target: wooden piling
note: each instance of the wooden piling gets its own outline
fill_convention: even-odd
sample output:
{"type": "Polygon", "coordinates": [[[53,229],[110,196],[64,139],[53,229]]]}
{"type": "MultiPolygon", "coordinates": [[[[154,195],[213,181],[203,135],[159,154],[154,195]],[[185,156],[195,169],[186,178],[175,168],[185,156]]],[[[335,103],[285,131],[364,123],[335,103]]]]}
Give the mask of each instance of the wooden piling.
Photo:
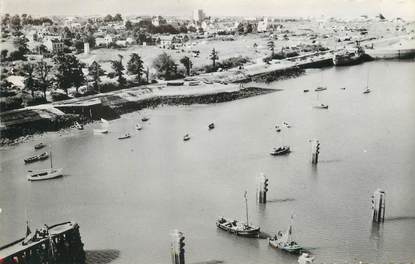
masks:
{"type": "Polygon", "coordinates": [[[185,264],[185,254],[184,245],[185,245],[184,241],[185,237],[182,232],[178,231],[179,230],[174,230],[171,235],[172,239],[171,242],[171,252],[172,264],[185,264]]]}
{"type": "Polygon", "coordinates": [[[261,204],[265,204],[266,203],[266,199],[268,188],[268,179],[262,172],[261,174],[257,179],[257,202],[261,204]]]}
{"type": "Polygon", "coordinates": [[[383,190],[379,189],[377,189],[374,193],[372,197],[372,218],[373,222],[380,223],[384,222],[385,214],[385,193],[383,190]]]}

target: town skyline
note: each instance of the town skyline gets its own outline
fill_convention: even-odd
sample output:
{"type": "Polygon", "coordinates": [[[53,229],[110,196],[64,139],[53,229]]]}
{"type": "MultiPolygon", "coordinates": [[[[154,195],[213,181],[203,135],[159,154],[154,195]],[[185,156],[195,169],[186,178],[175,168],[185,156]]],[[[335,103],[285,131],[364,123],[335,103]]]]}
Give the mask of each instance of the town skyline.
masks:
{"type": "Polygon", "coordinates": [[[261,16],[284,17],[335,17],[354,18],[364,15],[371,16],[375,16],[381,13],[387,17],[401,17],[407,19],[415,19],[415,1],[411,0],[299,0],[295,1],[283,0],[276,1],[270,0],[261,0],[257,1],[245,0],[240,1],[234,0],[222,1],[219,6],[214,0],[171,0],[167,1],[159,0],[154,0],[150,2],[134,2],[126,0],[104,0],[106,1],[92,0],[85,1],[77,0],[57,0],[59,1],[47,0],[38,1],[32,0],[1,0],[1,13],[20,14],[26,13],[38,16],[56,15],[59,16],[88,16],[120,13],[125,16],[132,15],[154,15],[191,17],[194,9],[203,9],[208,16],[235,16],[254,17],[261,16]]]}

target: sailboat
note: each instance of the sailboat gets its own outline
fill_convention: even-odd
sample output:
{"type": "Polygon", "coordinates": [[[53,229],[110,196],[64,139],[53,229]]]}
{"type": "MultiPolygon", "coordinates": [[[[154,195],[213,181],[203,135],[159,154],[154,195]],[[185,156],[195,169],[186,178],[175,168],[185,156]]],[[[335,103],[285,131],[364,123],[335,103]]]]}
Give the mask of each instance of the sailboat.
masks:
{"type": "Polygon", "coordinates": [[[247,198],[247,193],[245,190],[244,199],[245,197],[246,219],[246,223],[240,222],[236,220],[228,219],[221,217],[216,221],[216,226],[221,229],[229,232],[238,236],[251,237],[258,237],[260,233],[260,227],[253,226],[249,225],[248,209],[247,198]]]}
{"type": "Polygon", "coordinates": [[[33,171],[29,171],[29,175],[28,173],[27,178],[30,181],[38,181],[51,179],[61,177],[63,176],[62,172],[63,170],[62,168],[54,169],[53,166],[52,152],[50,152],[50,168],[45,169],[41,170],[33,171]]]}
{"type": "Polygon", "coordinates": [[[371,89],[370,91],[368,83],[369,81],[369,71],[368,69],[367,79],[366,88],[363,92],[363,94],[367,94],[371,92],[371,89]]]}
{"type": "Polygon", "coordinates": [[[275,248],[278,248],[287,252],[297,254],[298,252],[299,254],[302,249],[302,247],[295,242],[292,238],[292,234],[293,230],[292,226],[293,216],[291,216],[291,222],[288,229],[285,233],[280,232],[279,230],[278,234],[273,237],[269,238],[269,245],[275,248]]]}
{"type": "Polygon", "coordinates": [[[94,134],[107,134],[108,132],[109,122],[106,120],[102,118],[101,119],[101,129],[94,129],[94,134]]]}

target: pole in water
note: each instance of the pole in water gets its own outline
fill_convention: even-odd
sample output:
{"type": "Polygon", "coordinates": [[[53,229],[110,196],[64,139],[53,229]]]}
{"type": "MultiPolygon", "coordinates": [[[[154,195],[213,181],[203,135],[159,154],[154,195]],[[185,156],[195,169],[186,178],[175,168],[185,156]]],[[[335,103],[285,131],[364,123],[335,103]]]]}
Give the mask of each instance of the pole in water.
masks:
{"type": "Polygon", "coordinates": [[[311,140],[311,148],[312,160],[312,164],[316,164],[318,163],[318,159],[320,151],[320,144],[319,140],[311,140]]]}
{"type": "Polygon", "coordinates": [[[385,212],[385,193],[383,190],[379,189],[377,189],[374,193],[372,197],[372,218],[373,222],[379,223],[384,222],[385,212]]]}
{"type": "Polygon", "coordinates": [[[248,209],[247,196],[247,192],[246,190],[244,194],[246,209],[246,225],[249,225],[248,209]]]}
{"type": "Polygon", "coordinates": [[[185,245],[184,241],[185,237],[182,232],[181,232],[177,230],[173,230],[171,234],[172,239],[171,242],[171,252],[172,264],[185,264],[185,254],[184,245],[185,245]]]}
{"type": "Polygon", "coordinates": [[[261,204],[265,204],[266,202],[266,194],[268,190],[268,179],[262,172],[261,174],[257,179],[257,202],[261,204]]]}

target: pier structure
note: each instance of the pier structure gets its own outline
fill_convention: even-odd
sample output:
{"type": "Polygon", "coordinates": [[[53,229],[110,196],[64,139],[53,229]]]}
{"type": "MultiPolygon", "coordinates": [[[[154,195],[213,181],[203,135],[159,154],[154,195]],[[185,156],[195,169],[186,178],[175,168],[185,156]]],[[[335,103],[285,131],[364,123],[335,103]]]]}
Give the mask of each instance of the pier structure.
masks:
{"type": "Polygon", "coordinates": [[[266,202],[266,196],[268,189],[268,179],[265,175],[264,173],[261,173],[259,177],[257,179],[257,202],[261,204],[265,204],[266,202]]]}
{"type": "Polygon", "coordinates": [[[311,161],[313,165],[315,165],[319,162],[318,161],[320,150],[320,144],[319,140],[311,140],[311,151],[312,157],[311,161]]]}
{"type": "Polygon", "coordinates": [[[171,234],[172,239],[171,242],[171,252],[172,264],[185,264],[185,254],[184,245],[185,245],[184,241],[185,237],[183,233],[177,230],[173,230],[171,234]]]}
{"type": "Polygon", "coordinates": [[[68,264],[84,264],[86,259],[85,253],[79,230],[79,225],[74,222],[67,222],[49,226],[39,229],[37,229],[32,232],[28,226],[25,237],[1,247],[0,248],[0,263],[5,264],[25,263],[48,264],[59,264],[63,263],[68,264]]]}
{"type": "Polygon", "coordinates": [[[372,196],[372,218],[373,222],[378,223],[380,223],[384,222],[385,214],[385,193],[382,189],[377,189],[372,196]]]}

